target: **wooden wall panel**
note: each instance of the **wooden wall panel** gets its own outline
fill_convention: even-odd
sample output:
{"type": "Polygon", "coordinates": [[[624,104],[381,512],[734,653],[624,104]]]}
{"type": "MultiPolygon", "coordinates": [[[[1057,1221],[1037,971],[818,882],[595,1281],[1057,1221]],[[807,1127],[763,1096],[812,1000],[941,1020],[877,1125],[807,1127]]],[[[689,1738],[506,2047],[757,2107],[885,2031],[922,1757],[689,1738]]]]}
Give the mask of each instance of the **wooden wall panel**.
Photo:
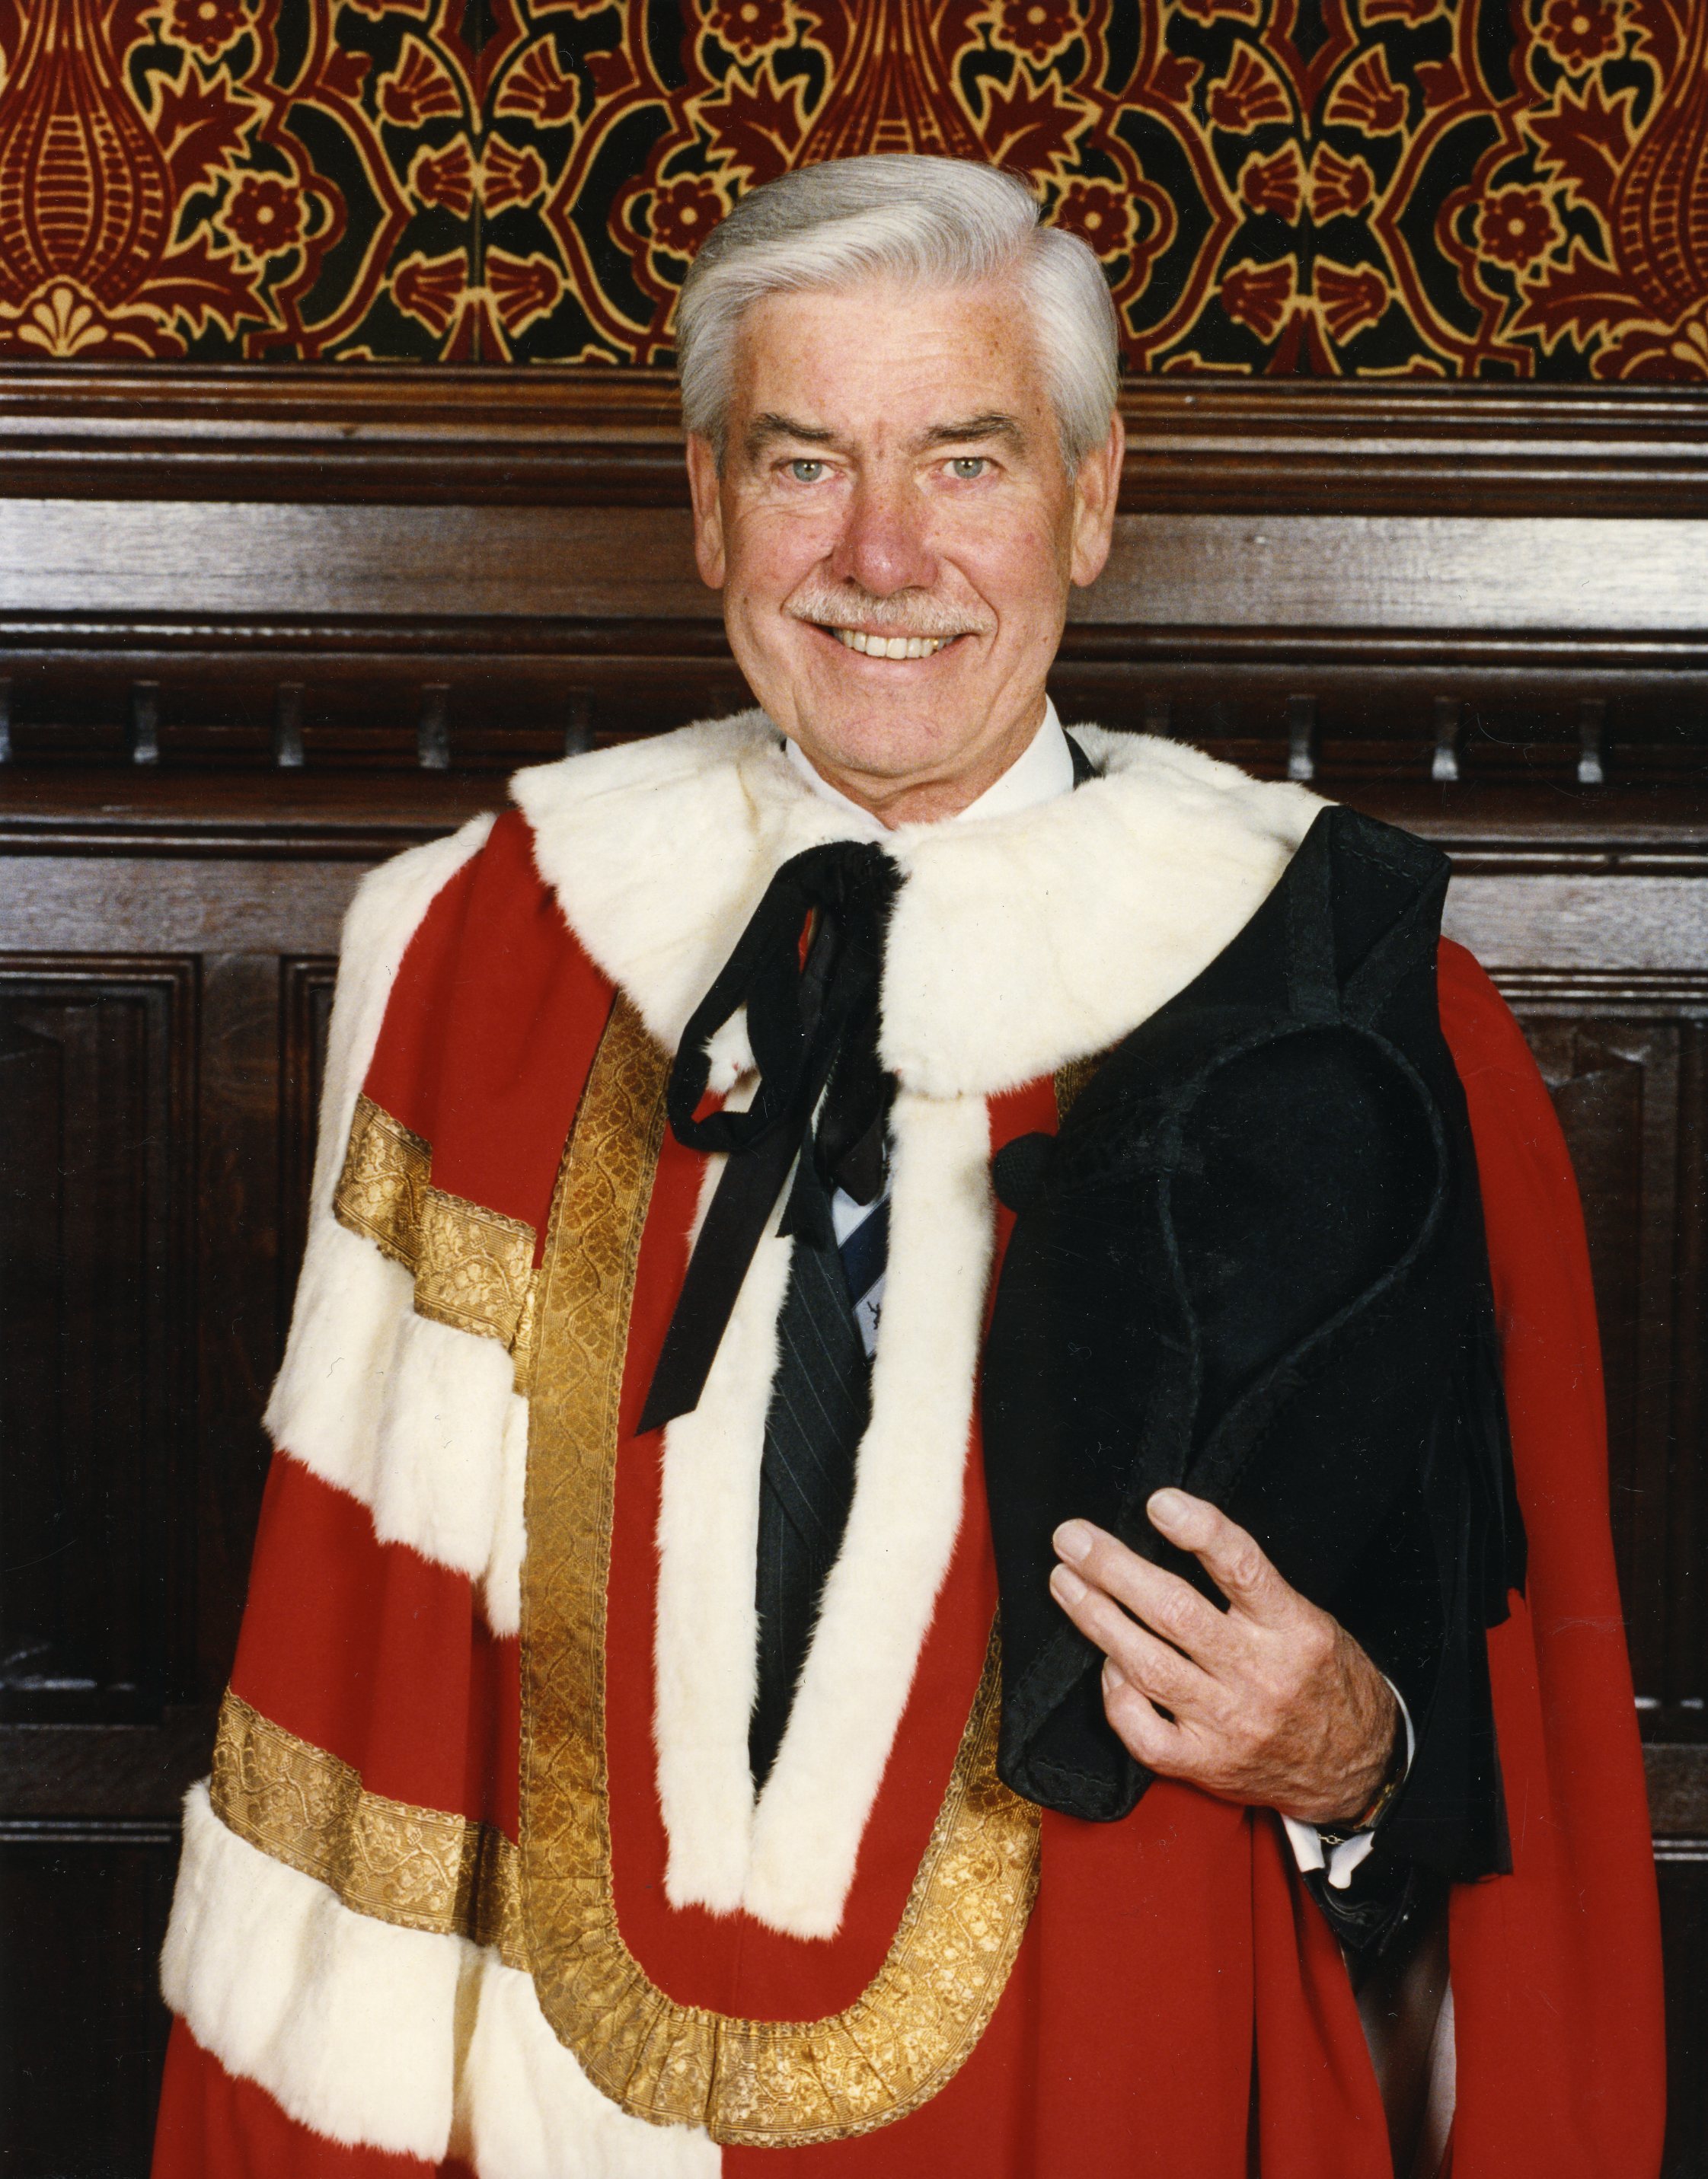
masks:
{"type": "Polygon", "coordinates": [[[282,1082],[279,1105],[279,1285],[280,1342],[306,1239],[309,1202],[327,1043],[336,979],[336,956],[305,954],[283,957],[279,963],[279,1046],[282,1082]]]}
{"type": "Polygon", "coordinates": [[[1704,1740],[1708,1662],[1698,1569],[1704,1561],[1707,1450],[1702,1440],[1703,1357],[1708,1351],[1703,1266],[1708,1256],[1708,974],[1702,974],[1691,1002],[1586,995],[1575,999],[1556,984],[1543,1000],[1528,996],[1521,978],[1508,986],[1555,1099],[1584,1200],[1607,1388],[1611,1501],[1635,1685],[1647,1735],[1663,1743],[1704,1740]]]}
{"type": "Polygon", "coordinates": [[[187,1565],[173,1517],[187,1453],[189,1345],[194,1305],[190,1253],[197,973],[192,959],[0,956],[0,1086],[7,1112],[0,1134],[0,1268],[5,1316],[3,1515],[10,1567],[3,1600],[3,1715],[38,1725],[118,1721],[157,1708],[183,1670],[187,1565]]]}
{"type": "Polygon", "coordinates": [[[1666,1952],[1669,2120],[1663,2179],[1701,2179],[1708,2168],[1708,1849],[1700,1846],[1664,1852],[1657,1858],[1666,1952]]]}
{"type": "Polygon", "coordinates": [[[0,2161],[16,2179],[144,2179],[149,2167],[153,2108],[169,2020],[157,1996],[157,1962],[167,1922],[177,1853],[172,1843],[133,1838],[121,1830],[80,1834],[63,1830],[0,1840],[0,1919],[8,1935],[8,1968],[0,1983],[0,2161]]]}

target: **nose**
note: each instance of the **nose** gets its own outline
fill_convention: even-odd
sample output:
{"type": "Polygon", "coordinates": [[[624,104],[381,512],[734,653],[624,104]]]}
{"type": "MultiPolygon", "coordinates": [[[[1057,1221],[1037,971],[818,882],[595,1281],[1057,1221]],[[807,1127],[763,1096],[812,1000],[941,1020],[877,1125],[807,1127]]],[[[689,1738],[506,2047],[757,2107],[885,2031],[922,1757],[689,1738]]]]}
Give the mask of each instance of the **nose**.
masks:
{"type": "Polygon", "coordinates": [[[867,475],[858,480],[849,499],[844,523],[830,557],[830,572],[837,580],[855,584],[872,596],[885,597],[910,588],[929,589],[936,579],[937,563],[925,537],[925,508],[910,483],[867,475]]]}

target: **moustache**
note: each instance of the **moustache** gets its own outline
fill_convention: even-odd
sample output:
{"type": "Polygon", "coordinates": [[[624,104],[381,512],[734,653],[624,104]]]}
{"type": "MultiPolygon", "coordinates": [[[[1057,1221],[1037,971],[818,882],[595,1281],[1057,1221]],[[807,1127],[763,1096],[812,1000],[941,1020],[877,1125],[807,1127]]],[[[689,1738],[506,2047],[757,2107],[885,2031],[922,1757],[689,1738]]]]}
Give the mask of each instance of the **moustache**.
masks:
{"type": "Polygon", "coordinates": [[[964,634],[991,633],[995,623],[987,617],[973,614],[922,591],[903,591],[882,599],[848,587],[824,587],[798,590],[782,608],[792,617],[820,626],[944,639],[964,634]]]}

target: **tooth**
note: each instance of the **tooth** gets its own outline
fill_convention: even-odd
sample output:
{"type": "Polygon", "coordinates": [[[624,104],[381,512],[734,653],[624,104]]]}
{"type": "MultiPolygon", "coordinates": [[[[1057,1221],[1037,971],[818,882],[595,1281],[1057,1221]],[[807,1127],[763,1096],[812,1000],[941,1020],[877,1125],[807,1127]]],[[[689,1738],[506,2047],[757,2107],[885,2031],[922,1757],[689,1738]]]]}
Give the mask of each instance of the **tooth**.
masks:
{"type": "Polygon", "coordinates": [[[906,641],[905,656],[909,658],[919,658],[924,655],[925,646],[922,639],[916,637],[909,637],[906,641]]]}
{"type": "Polygon", "coordinates": [[[902,637],[890,637],[883,645],[884,653],[892,660],[903,658],[906,654],[906,639],[902,637]]]}

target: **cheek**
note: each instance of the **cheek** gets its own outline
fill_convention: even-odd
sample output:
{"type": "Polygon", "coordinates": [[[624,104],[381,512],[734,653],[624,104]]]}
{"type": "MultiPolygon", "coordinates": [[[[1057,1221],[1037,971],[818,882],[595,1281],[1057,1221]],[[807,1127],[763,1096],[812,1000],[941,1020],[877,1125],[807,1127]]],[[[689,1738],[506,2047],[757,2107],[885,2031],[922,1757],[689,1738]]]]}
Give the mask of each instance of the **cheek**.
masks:
{"type": "Polygon", "coordinates": [[[953,545],[945,538],[945,547],[964,576],[1005,624],[1030,628],[1057,618],[1067,589],[1062,539],[1041,510],[1020,508],[997,525],[984,523],[953,545]]]}
{"type": "Polygon", "coordinates": [[[787,599],[827,554],[833,540],[833,524],[805,513],[771,513],[752,516],[739,524],[731,540],[730,568],[732,582],[738,593],[760,608],[773,607],[787,599]]]}

